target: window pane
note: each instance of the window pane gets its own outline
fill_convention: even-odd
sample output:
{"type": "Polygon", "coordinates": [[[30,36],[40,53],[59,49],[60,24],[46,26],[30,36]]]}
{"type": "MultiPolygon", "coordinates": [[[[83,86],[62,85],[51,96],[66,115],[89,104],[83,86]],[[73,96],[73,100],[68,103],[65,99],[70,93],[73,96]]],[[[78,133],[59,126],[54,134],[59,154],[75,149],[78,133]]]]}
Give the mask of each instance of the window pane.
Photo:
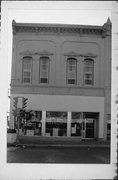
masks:
{"type": "Polygon", "coordinates": [[[91,85],[92,84],[92,80],[85,80],[85,84],[91,85]]]}
{"type": "Polygon", "coordinates": [[[68,58],[67,63],[67,83],[70,84],[76,84],[76,79],[77,69],[76,71],[77,67],[77,60],[74,58],[68,58]]]}
{"type": "Polygon", "coordinates": [[[24,57],[23,60],[23,82],[26,83],[30,83],[31,81],[32,65],[32,58],[30,57],[24,57]]]}
{"type": "Polygon", "coordinates": [[[43,70],[47,70],[48,68],[48,60],[47,59],[43,59],[42,61],[41,59],[41,69],[43,70]]]}
{"type": "Polygon", "coordinates": [[[86,66],[93,66],[93,60],[91,59],[87,59],[85,60],[86,66]]]}
{"type": "Polygon", "coordinates": [[[30,62],[28,63],[24,63],[24,69],[31,69],[31,63],[30,62]]]}
{"type": "Polygon", "coordinates": [[[68,79],[68,84],[75,84],[75,79],[68,79]]]}
{"type": "Polygon", "coordinates": [[[30,78],[24,78],[24,82],[29,83],[30,83],[30,78]]]}
{"type": "Polygon", "coordinates": [[[40,75],[41,78],[48,78],[48,72],[46,71],[42,71],[40,75]]]}
{"type": "Polygon", "coordinates": [[[76,60],[68,60],[68,70],[71,71],[76,71],[76,60]]]}
{"type": "Polygon", "coordinates": [[[28,72],[24,72],[24,77],[30,77],[30,74],[32,73],[28,72]]]}
{"type": "Polygon", "coordinates": [[[90,80],[92,80],[92,74],[85,74],[85,79],[90,80]]]}
{"type": "Polygon", "coordinates": [[[75,75],[76,76],[75,72],[68,72],[68,79],[75,79],[75,75]]]}
{"type": "Polygon", "coordinates": [[[93,85],[94,75],[94,61],[91,59],[86,59],[84,62],[84,76],[85,84],[92,85],[93,85]]]}
{"type": "Polygon", "coordinates": [[[93,71],[93,67],[85,66],[85,72],[92,72],[93,71]]]}
{"type": "Polygon", "coordinates": [[[48,79],[46,78],[41,78],[41,83],[48,83],[48,79]]]}
{"type": "Polygon", "coordinates": [[[40,80],[40,83],[48,83],[49,69],[49,58],[47,57],[41,57],[40,60],[40,78],[39,76],[40,80]]]}

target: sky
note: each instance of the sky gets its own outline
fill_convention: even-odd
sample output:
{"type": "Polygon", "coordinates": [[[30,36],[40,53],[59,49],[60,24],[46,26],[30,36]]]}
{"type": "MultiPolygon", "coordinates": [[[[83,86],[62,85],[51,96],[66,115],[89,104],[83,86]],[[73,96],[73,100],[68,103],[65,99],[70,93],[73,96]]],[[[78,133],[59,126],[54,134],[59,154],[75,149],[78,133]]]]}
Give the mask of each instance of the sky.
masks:
{"type": "Polygon", "coordinates": [[[71,9],[67,10],[61,9],[63,10],[28,10],[26,14],[26,10],[13,10],[10,15],[10,20],[14,19],[18,22],[33,23],[47,23],[72,24],[93,25],[103,25],[107,20],[109,16],[111,19],[111,14],[109,10],[72,10],[71,9]]]}

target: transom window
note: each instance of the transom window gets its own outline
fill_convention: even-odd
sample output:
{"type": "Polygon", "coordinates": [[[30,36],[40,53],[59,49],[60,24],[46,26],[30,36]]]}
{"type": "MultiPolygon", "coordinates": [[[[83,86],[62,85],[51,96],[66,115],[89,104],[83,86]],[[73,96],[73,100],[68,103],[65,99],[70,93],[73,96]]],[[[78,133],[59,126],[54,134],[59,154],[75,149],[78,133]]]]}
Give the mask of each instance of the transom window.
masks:
{"type": "Polygon", "coordinates": [[[87,85],[93,85],[94,83],[94,63],[93,59],[85,59],[84,62],[84,84],[87,85]]]}
{"type": "Polygon", "coordinates": [[[32,73],[32,57],[27,57],[29,56],[23,58],[22,69],[23,73],[22,74],[22,79],[23,83],[31,83],[32,73]]]}
{"type": "Polygon", "coordinates": [[[42,83],[49,83],[49,57],[41,57],[39,63],[39,70],[40,68],[39,73],[39,82],[42,83]]]}
{"type": "Polygon", "coordinates": [[[68,58],[67,61],[67,84],[76,84],[77,78],[77,59],[75,58],[68,58]]]}

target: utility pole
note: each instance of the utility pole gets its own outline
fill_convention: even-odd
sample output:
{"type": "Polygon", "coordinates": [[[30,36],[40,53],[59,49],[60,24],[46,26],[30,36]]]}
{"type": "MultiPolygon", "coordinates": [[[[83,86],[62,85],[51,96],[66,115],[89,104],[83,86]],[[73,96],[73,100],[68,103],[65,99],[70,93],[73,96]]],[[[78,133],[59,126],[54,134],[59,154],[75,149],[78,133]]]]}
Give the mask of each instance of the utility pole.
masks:
{"type": "Polygon", "coordinates": [[[14,114],[15,116],[16,114],[17,126],[17,137],[16,141],[18,144],[19,140],[19,135],[20,123],[20,119],[21,117],[25,117],[25,109],[27,106],[27,100],[29,99],[22,97],[15,97],[13,98],[14,102],[13,107],[14,105],[15,110],[13,110],[14,114]]]}
{"type": "Polygon", "coordinates": [[[19,130],[20,118],[19,116],[15,117],[17,118],[17,137],[16,142],[19,143],[19,130]]]}
{"type": "Polygon", "coordinates": [[[18,106],[17,108],[18,104],[18,97],[14,97],[13,100],[14,100],[13,105],[15,109],[14,111],[13,109],[14,116],[17,123],[17,136],[16,141],[18,144],[19,138],[18,140],[19,132],[19,117],[18,106]]]}

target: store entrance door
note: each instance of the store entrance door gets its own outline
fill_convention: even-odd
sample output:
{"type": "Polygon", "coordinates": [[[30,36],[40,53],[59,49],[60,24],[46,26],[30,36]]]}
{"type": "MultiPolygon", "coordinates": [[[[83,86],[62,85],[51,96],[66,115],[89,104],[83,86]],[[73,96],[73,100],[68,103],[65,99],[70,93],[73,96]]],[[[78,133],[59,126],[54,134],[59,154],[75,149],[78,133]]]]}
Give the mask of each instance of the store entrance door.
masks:
{"type": "Polygon", "coordinates": [[[85,133],[86,131],[85,135],[87,135],[84,137],[89,138],[94,138],[94,136],[95,132],[94,134],[95,128],[95,120],[93,119],[86,119],[86,123],[85,121],[86,125],[86,129],[85,133]]]}
{"type": "Polygon", "coordinates": [[[95,120],[93,119],[84,119],[82,125],[82,138],[86,138],[87,140],[87,138],[92,139],[90,138],[95,138],[95,120]]]}
{"type": "Polygon", "coordinates": [[[83,112],[82,115],[82,122],[83,120],[82,125],[82,138],[91,139],[98,137],[99,123],[98,125],[99,119],[99,112],[83,112]]]}

